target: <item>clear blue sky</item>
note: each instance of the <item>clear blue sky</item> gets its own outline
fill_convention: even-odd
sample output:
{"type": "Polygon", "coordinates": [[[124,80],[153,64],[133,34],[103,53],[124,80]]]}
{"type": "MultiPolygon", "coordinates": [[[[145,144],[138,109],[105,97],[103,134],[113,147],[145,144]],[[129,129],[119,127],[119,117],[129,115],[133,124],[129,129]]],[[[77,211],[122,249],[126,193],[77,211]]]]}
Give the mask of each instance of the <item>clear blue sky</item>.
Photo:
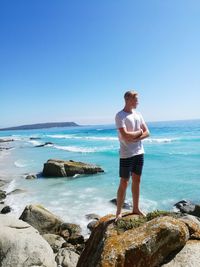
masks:
{"type": "Polygon", "coordinates": [[[138,108],[143,114],[146,121],[156,121],[200,118],[200,0],[124,0],[83,0],[0,0],[0,127],[12,126],[31,123],[61,121],[74,121],[81,124],[93,124],[114,123],[114,117],[116,112],[123,108],[123,94],[128,89],[135,89],[139,92],[140,104],[138,108]]]}

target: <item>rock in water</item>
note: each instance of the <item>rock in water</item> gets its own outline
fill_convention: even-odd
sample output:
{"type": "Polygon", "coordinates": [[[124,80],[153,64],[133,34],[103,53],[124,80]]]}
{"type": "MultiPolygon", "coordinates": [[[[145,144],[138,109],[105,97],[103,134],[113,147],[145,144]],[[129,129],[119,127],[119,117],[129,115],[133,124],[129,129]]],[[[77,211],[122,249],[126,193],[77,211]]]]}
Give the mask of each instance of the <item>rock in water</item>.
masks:
{"type": "Polygon", "coordinates": [[[51,248],[47,242],[39,235],[38,231],[26,223],[13,217],[0,214],[0,263],[1,267],[20,267],[24,266],[45,267],[56,267],[55,257],[51,248]]]}
{"type": "Polygon", "coordinates": [[[6,191],[0,190],[0,200],[7,198],[6,197],[6,191]]]}
{"type": "Polygon", "coordinates": [[[73,160],[67,161],[51,159],[44,164],[43,172],[43,176],[48,177],[62,177],[73,176],[76,174],[94,174],[100,172],[104,172],[103,169],[98,166],[81,162],[71,161],[73,160]]]}
{"type": "Polygon", "coordinates": [[[6,214],[10,212],[11,212],[11,210],[10,206],[6,206],[2,208],[1,213],[2,214],[6,214]]]}

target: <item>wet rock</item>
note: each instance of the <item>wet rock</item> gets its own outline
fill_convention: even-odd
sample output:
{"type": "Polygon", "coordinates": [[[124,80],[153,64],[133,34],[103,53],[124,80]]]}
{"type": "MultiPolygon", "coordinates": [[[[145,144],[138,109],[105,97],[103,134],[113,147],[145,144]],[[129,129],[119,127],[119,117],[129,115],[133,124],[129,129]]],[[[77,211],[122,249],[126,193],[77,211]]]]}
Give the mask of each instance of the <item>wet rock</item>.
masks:
{"type": "Polygon", "coordinates": [[[28,191],[21,189],[14,189],[14,190],[8,193],[7,194],[7,195],[11,195],[16,194],[26,193],[28,191]]]}
{"type": "Polygon", "coordinates": [[[30,137],[30,140],[40,140],[42,138],[38,137],[30,137]]]}
{"type": "Polygon", "coordinates": [[[10,206],[6,206],[1,210],[1,214],[6,214],[10,212],[11,212],[11,207],[10,206]]]}
{"type": "Polygon", "coordinates": [[[67,240],[69,237],[78,236],[80,235],[81,231],[81,227],[79,225],[70,223],[63,223],[59,225],[61,226],[59,228],[58,232],[59,230],[59,235],[63,237],[67,240]]]}
{"type": "Polygon", "coordinates": [[[94,229],[97,224],[98,220],[95,220],[91,221],[89,224],[88,222],[87,228],[91,231],[94,229]]]}
{"type": "Polygon", "coordinates": [[[96,214],[93,213],[85,215],[85,217],[89,220],[99,220],[100,218],[100,216],[96,214]]]}
{"type": "Polygon", "coordinates": [[[34,180],[32,179],[37,179],[37,175],[31,174],[27,175],[25,178],[25,179],[34,180]]]}
{"type": "Polygon", "coordinates": [[[58,160],[50,159],[44,165],[43,172],[43,176],[48,177],[60,177],[73,176],[76,174],[94,174],[100,172],[104,172],[103,169],[95,165],[85,163],[81,162],[76,162],[71,160],[69,161],[58,160]]]}
{"type": "Polygon", "coordinates": [[[51,142],[44,142],[46,143],[39,145],[34,146],[37,147],[43,147],[49,145],[53,145],[53,143],[51,142]]]}
{"type": "MultiPolygon", "coordinates": [[[[132,208],[132,204],[124,202],[123,207],[123,209],[131,210],[132,208]]],[[[117,205],[117,199],[115,198],[109,201],[115,205],[117,205]]]]}
{"type": "Polygon", "coordinates": [[[7,198],[6,197],[6,191],[0,190],[0,200],[7,198]]]}

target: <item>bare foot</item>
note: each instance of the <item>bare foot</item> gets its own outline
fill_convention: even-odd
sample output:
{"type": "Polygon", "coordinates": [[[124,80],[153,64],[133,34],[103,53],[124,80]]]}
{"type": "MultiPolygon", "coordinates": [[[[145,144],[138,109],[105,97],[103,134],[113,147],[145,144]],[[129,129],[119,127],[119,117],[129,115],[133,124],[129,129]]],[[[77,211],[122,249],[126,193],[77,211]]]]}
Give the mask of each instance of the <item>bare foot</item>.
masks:
{"type": "Polygon", "coordinates": [[[146,217],[146,214],[140,210],[139,209],[137,210],[133,210],[132,214],[140,215],[146,217]]]}
{"type": "Polygon", "coordinates": [[[120,219],[122,218],[122,214],[120,213],[121,214],[116,214],[115,223],[120,219]]]}

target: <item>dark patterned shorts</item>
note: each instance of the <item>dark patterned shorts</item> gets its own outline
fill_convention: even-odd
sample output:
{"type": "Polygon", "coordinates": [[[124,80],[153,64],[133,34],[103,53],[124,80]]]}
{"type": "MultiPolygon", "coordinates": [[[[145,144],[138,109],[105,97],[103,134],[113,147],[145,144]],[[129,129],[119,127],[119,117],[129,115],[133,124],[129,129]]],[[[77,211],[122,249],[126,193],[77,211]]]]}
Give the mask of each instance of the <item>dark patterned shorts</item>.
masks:
{"type": "Polygon", "coordinates": [[[136,155],[132,157],[128,158],[120,158],[120,163],[119,174],[121,178],[124,178],[129,179],[131,174],[134,173],[137,175],[141,175],[142,173],[143,166],[144,162],[144,154],[139,154],[141,155],[136,155]]]}

